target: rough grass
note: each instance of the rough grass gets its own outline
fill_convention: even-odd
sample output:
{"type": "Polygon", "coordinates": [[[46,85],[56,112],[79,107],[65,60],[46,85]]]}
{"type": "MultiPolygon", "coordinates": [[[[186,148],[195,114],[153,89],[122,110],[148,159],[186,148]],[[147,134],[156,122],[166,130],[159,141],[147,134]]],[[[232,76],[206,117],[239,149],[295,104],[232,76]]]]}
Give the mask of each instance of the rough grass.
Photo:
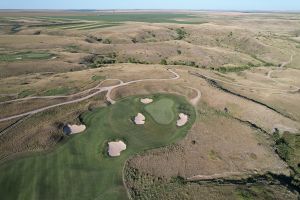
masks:
{"type": "Polygon", "coordinates": [[[62,87],[58,87],[60,88],[56,88],[50,89],[43,93],[43,95],[48,96],[63,95],[65,95],[70,94],[68,93],[72,90],[70,88],[62,87]]]}
{"type": "Polygon", "coordinates": [[[290,192],[285,186],[261,184],[248,184],[250,185],[243,184],[239,185],[231,184],[223,184],[220,180],[220,184],[210,183],[209,181],[205,183],[189,182],[180,177],[174,177],[169,181],[164,179],[164,177],[156,177],[149,174],[141,173],[136,169],[126,167],[126,179],[128,187],[131,189],[130,193],[132,198],[136,200],[149,199],[153,200],[170,199],[178,199],[182,200],[199,199],[212,200],[210,199],[227,200],[255,200],[276,199],[280,200],[291,199],[297,200],[297,194],[290,192]]]}
{"type": "Polygon", "coordinates": [[[31,95],[35,94],[35,91],[30,89],[25,89],[27,90],[24,90],[18,94],[18,97],[21,98],[27,97],[31,95]]]}
{"type": "MultiPolygon", "coordinates": [[[[85,199],[127,199],[126,191],[122,182],[122,171],[125,160],[130,156],[139,152],[149,149],[161,147],[176,141],[185,136],[195,119],[195,113],[194,111],[187,126],[183,128],[176,128],[175,119],[171,125],[159,125],[149,117],[145,126],[137,126],[132,123],[131,119],[135,114],[143,109],[144,105],[137,103],[140,97],[129,97],[120,101],[116,104],[112,106],[94,110],[83,115],[82,119],[88,128],[84,133],[74,136],[64,144],[58,147],[52,152],[45,154],[38,154],[16,160],[6,162],[0,166],[0,188],[1,198],[6,199],[85,199]],[[106,153],[106,148],[107,142],[116,139],[122,139],[127,145],[127,150],[123,152],[121,156],[117,158],[109,158],[106,153]]],[[[182,104],[190,106],[183,97],[167,95],[161,95],[167,98],[173,100],[175,105],[182,104]]]]}
{"type": "Polygon", "coordinates": [[[174,117],[174,101],[170,99],[161,99],[159,100],[154,100],[154,103],[150,104],[145,107],[145,109],[157,123],[162,124],[169,124],[173,121],[174,117]]]}

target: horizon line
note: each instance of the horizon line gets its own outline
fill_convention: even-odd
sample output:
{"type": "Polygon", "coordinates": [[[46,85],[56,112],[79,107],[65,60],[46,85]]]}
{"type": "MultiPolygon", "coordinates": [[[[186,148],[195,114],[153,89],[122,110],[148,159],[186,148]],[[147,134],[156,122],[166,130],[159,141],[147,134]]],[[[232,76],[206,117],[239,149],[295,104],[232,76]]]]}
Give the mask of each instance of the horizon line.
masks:
{"type": "Polygon", "coordinates": [[[227,12],[291,12],[295,13],[300,12],[300,10],[275,10],[255,9],[230,9],[150,9],[152,8],[146,9],[138,9],[140,8],[134,9],[135,8],[131,9],[62,9],[64,8],[59,9],[49,8],[50,9],[44,8],[25,9],[13,8],[3,8],[5,9],[0,8],[1,11],[187,11],[191,12],[204,11],[208,11],[227,12]]]}

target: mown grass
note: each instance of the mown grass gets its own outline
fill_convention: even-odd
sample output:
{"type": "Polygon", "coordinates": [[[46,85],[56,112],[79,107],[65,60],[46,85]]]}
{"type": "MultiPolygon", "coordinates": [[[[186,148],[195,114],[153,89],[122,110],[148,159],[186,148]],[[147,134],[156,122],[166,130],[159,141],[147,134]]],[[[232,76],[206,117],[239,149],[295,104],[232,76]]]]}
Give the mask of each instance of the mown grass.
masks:
{"type": "Polygon", "coordinates": [[[162,124],[168,124],[172,122],[174,118],[174,101],[173,101],[170,99],[161,99],[159,100],[155,99],[155,102],[150,104],[145,107],[145,109],[157,123],[162,124]]]}
{"type": "Polygon", "coordinates": [[[49,59],[54,56],[53,54],[46,52],[17,52],[19,53],[7,54],[0,54],[0,63],[1,61],[10,62],[16,61],[29,60],[36,60],[49,59]]]}
{"type": "Polygon", "coordinates": [[[195,119],[195,112],[190,104],[182,97],[170,95],[156,95],[160,98],[171,99],[177,107],[180,103],[186,106],[190,106],[193,111],[187,126],[180,128],[176,128],[176,119],[170,125],[161,125],[152,120],[149,114],[145,113],[147,121],[145,125],[139,126],[133,124],[131,118],[144,109],[144,105],[139,102],[140,97],[131,97],[125,98],[113,105],[108,107],[96,109],[82,115],[81,120],[87,125],[87,129],[84,133],[73,136],[65,143],[49,153],[43,154],[37,154],[23,158],[6,162],[0,166],[0,188],[1,198],[6,199],[44,199],[42,200],[65,199],[79,200],[86,199],[127,199],[126,191],[123,186],[122,177],[122,171],[124,163],[130,156],[148,149],[158,148],[174,142],[184,137],[188,130],[192,125],[195,119]],[[109,158],[105,151],[108,140],[122,139],[127,145],[127,149],[123,151],[120,157],[114,158],[109,158]]]}

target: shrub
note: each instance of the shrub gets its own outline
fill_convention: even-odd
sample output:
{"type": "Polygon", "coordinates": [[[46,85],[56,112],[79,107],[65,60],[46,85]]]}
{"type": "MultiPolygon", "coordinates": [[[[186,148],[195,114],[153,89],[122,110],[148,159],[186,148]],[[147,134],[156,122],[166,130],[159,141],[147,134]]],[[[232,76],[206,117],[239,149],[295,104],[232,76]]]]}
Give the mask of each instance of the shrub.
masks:
{"type": "Polygon", "coordinates": [[[216,69],[218,72],[225,73],[236,72],[240,72],[251,68],[248,66],[240,66],[238,67],[220,67],[216,69]]]}
{"type": "Polygon", "coordinates": [[[183,28],[180,28],[176,29],[176,31],[177,35],[176,40],[181,40],[185,38],[187,33],[183,28]]]}
{"type": "Polygon", "coordinates": [[[115,60],[116,54],[114,53],[110,53],[112,54],[104,55],[90,55],[83,58],[80,63],[83,64],[85,64],[92,68],[97,68],[103,66],[105,64],[111,64],[116,63],[116,58],[115,60]]]}
{"type": "Polygon", "coordinates": [[[133,43],[137,43],[138,42],[136,38],[133,38],[132,41],[133,43]]]}
{"type": "Polygon", "coordinates": [[[166,59],[163,59],[159,62],[161,63],[159,64],[166,65],[168,64],[166,59]]]}
{"type": "Polygon", "coordinates": [[[113,42],[109,39],[104,39],[103,42],[105,44],[111,44],[113,42]]]}

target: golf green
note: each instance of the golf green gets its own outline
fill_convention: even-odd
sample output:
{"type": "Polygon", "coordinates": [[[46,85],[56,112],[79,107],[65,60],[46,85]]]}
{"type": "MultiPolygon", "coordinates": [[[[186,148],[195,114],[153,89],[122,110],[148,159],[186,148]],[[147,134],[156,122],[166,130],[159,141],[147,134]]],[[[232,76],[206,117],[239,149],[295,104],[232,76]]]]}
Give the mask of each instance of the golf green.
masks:
{"type": "Polygon", "coordinates": [[[174,101],[171,99],[165,98],[161,98],[163,99],[155,100],[155,102],[146,106],[145,109],[153,118],[157,123],[162,124],[170,124],[174,119],[174,111],[173,107],[174,105],[174,101]]]}
{"type": "Polygon", "coordinates": [[[149,149],[161,147],[174,142],[184,137],[192,125],[195,119],[195,110],[183,97],[163,94],[158,94],[159,99],[165,99],[173,102],[173,109],[182,106],[191,107],[190,119],[187,126],[180,128],[176,127],[176,118],[169,124],[165,125],[159,124],[151,118],[149,114],[145,112],[146,120],[146,125],[138,126],[132,122],[132,118],[139,112],[144,112],[145,105],[138,103],[140,97],[136,96],[124,98],[115,104],[108,107],[101,108],[85,113],[82,117],[87,129],[84,133],[72,136],[65,143],[58,146],[52,151],[47,153],[37,153],[30,156],[14,160],[8,161],[0,165],[0,189],[1,199],[10,200],[33,200],[38,199],[49,200],[60,199],[58,200],[71,199],[73,200],[102,199],[108,200],[113,199],[127,199],[126,189],[124,188],[122,178],[122,172],[125,161],[131,156],[149,149]],[[120,157],[110,158],[107,154],[107,142],[115,139],[119,139],[125,142],[127,146],[126,150],[122,152],[120,157]]]}

